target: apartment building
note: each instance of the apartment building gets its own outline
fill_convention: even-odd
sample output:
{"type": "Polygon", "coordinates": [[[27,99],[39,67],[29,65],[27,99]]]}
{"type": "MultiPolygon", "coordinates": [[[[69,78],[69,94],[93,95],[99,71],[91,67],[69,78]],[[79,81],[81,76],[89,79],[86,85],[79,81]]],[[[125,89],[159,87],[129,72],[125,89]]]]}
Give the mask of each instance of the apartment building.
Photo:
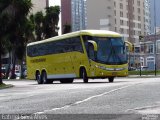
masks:
{"type": "Polygon", "coordinates": [[[62,8],[62,26],[66,23],[70,23],[72,27],[72,31],[76,31],[84,29],[96,29],[109,30],[113,31],[118,32],[124,35],[125,40],[129,40],[137,46],[139,46],[139,36],[141,35],[145,35],[149,34],[151,29],[150,26],[150,1],[148,0],[97,0],[61,0],[62,8]]]}
{"type": "MultiPolygon", "coordinates": [[[[71,13],[71,0],[61,0],[61,23],[62,21],[61,25],[62,27],[66,25],[71,25],[71,20],[72,22],[71,18],[72,20],[71,13]]],[[[62,32],[63,34],[63,30],[62,28],[62,32]]]]}
{"type": "Polygon", "coordinates": [[[139,36],[141,35],[145,36],[149,34],[150,34],[151,29],[150,24],[151,23],[150,16],[150,1],[148,0],[99,0],[101,1],[95,0],[88,0],[86,1],[87,19],[87,29],[101,29],[114,31],[120,33],[124,36],[124,40],[127,40],[131,42],[135,45],[135,52],[131,54],[130,53],[129,59],[130,63],[128,64],[131,66],[135,66],[137,67],[141,65],[140,50],[141,52],[141,41],[139,41],[139,36]]]}
{"type": "Polygon", "coordinates": [[[114,31],[118,32],[124,35],[126,41],[127,40],[128,40],[136,44],[137,46],[139,43],[139,35],[145,35],[149,33],[150,31],[150,20],[149,5],[149,1],[147,0],[100,0],[102,1],[94,0],[87,0],[86,4],[87,8],[87,29],[102,29],[114,31]]]}
{"type": "Polygon", "coordinates": [[[151,19],[151,32],[154,33],[155,33],[155,27],[160,27],[160,19],[159,15],[160,7],[160,0],[150,0],[150,5],[151,19]]]}
{"type": "Polygon", "coordinates": [[[86,15],[86,0],[61,0],[61,5],[62,21],[62,25],[63,27],[66,23],[67,24],[71,25],[72,29],[72,31],[75,31],[82,30],[86,29],[87,22],[86,15]]]}

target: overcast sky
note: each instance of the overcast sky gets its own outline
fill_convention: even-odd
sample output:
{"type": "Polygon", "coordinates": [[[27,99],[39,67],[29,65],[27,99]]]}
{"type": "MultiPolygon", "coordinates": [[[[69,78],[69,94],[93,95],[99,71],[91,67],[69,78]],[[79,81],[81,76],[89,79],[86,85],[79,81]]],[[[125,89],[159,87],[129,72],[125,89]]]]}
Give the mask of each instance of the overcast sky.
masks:
{"type": "MultiPolygon", "coordinates": [[[[58,5],[60,6],[60,1],[62,0],[49,0],[49,6],[53,6],[58,5]]],[[[59,24],[58,25],[60,29],[59,30],[58,34],[61,35],[62,34],[61,29],[61,14],[60,12],[59,19],[59,24]]]]}
{"type": "Polygon", "coordinates": [[[56,5],[60,5],[60,1],[62,0],[49,0],[49,5],[52,6],[56,5]]]}

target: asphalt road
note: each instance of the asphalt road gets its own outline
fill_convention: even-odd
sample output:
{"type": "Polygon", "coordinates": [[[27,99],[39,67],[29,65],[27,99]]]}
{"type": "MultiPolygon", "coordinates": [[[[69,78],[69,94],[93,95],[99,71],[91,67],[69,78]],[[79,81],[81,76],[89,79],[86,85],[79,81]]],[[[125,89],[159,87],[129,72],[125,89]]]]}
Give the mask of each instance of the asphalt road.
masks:
{"type": "Polygon", "coordinates": [[[83,80],[77,80],[73,82],[75,83],[69,84],[61,84],[58,82],[54,82],[53,84],[43,85],[37,85],[36,81],[28,80],[5,80],[4,82],[7,84],[13,84],[14,87],[7,89],[0,90],[0,114],[37,114],[41,115],[46,114],[54,114],[57,119],[57,114],[62,114],[63,118],[67,118],[70,114],[74,115],[71,117],[76,118],[90,117],[94,117],[105,118],[112,120],[131,120],[127,118],[130,118],[143,120],[147,120],[144,118],[151,118],[155,120],[159,120],[160,118],[157,114],[160,114],[160,78],[117,78],[114,83],[108,83],[108,79],[91,80],[86,84],[81,81],[83,80]],[[144,116],[149,115],[151,116],[144,116]]]}

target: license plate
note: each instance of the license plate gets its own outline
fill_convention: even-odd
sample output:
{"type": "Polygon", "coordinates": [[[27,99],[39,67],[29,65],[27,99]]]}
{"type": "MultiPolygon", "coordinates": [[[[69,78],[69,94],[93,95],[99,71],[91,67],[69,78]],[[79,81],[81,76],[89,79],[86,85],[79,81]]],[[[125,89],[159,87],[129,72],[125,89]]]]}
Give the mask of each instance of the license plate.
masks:
{"type": "Polygon", "coordinates": [[[112,72],[112,75],[115,76],[117,75],[117,72],[112,72]]]}

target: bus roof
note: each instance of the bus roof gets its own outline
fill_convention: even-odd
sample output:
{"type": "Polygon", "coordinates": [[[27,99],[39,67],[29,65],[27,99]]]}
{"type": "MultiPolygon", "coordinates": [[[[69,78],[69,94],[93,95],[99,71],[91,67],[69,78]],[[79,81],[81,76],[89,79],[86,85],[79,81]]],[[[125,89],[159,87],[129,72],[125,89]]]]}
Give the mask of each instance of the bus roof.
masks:
{"type": "Polygon", "coordinates": [[[99,36],[106,37],[104,36],[111,37],[122,37],[122,35],[118,33],[112,31],[102,30],[80,30],[82,31],[78,31],[65,34],[58,36],[57,36],[43,40],[35,42],[30,43],[26,46],[34,45],[37,44],[44,43],[52,41],[55,41],[60,39],[67,38],[80,35],[88,35],[95,36],[99,36]]]}

